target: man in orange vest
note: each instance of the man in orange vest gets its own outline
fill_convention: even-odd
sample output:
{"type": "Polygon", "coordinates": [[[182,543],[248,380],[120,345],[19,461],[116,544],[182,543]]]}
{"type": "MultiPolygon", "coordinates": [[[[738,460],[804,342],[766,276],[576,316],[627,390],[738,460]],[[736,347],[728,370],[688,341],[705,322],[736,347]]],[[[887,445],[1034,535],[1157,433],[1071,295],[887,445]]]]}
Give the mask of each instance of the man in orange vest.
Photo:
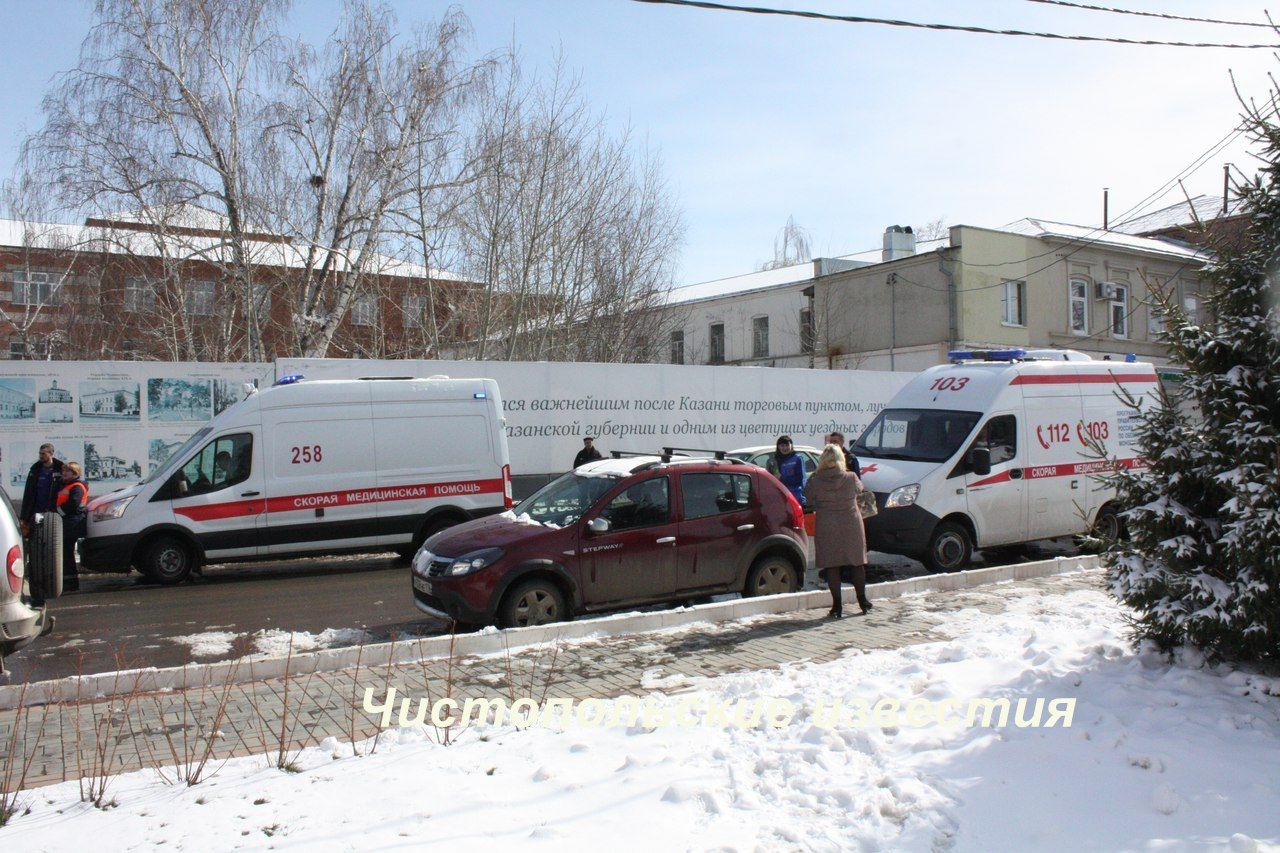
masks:
{"type": "Polygon", "coordinates": [[[62,488],[58,491],[55,501],[56,510],[63,518],[63,591],[77,591],[79,587],[78,572],[75,553],[76,542],[86,534],[87,520],[88,486],[81,478],[81,465],[76,462],[68,462],[63,465],[62,478],[62,488]]]}

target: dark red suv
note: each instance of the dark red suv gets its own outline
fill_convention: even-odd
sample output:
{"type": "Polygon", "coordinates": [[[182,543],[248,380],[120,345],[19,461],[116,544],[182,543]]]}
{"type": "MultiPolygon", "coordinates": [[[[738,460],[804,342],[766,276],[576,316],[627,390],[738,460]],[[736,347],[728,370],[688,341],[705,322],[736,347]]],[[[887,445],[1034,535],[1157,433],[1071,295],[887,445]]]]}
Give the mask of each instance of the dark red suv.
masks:
{"type": "Polygon", "coordinates": [[[508,512],[457,525],[427,539],[412,564],[414,598],[420,610],[468,624],[498,624],[504,627],[536,625],[569,619],[580,613],[729,592],[757,595],[791,592],[801,587],[806,564],[807,542],[801,508],[780,483],[762,469],[731,459],[683,458],[666,453],[660,456],[626,456],[589,463],[555,480],[508,512]]]}

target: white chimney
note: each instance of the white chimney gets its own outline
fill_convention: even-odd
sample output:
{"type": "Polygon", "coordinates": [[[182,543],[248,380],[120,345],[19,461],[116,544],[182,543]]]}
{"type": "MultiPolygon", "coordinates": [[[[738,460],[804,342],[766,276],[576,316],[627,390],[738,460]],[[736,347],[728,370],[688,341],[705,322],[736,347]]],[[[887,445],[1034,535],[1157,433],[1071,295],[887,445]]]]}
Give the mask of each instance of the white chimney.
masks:
{"type": "Polygon", "coordinates": [[[895,225],[887,228],[884,233],[883,240],[882,261],[886,262],[912,256],[916,253],[916,241],[914,233],[910,226],[903,227],[895,225]]]}

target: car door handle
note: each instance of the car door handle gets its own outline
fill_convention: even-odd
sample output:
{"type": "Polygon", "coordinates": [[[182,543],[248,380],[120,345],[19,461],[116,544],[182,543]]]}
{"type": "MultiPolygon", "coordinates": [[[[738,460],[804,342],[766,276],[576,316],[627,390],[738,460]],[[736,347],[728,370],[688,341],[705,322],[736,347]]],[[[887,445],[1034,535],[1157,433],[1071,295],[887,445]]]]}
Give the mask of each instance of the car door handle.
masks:
{"type": "Polygon", "coordinates": [[[656,541],[657,544],[674,544],[676,541],[676,537],[672,536],[658,538],[656,541]]]}
{"type": "Polygon", "coordinates": [[[250,497],[259,496],[261,493],[258,491],[250,491],[248,492],[241,493],[241,497],[250,497]]]}
{"type": "Polygon", "coordinates": [[[1077,480],[1072,480],[1069,487],[1073,490],[1078,489],[1079,481],[1077,480]]]}
{"type": "Polygon", "coordinates": [[[746,531],[750,531],[755,528],[755,524],[742,524],[744,525],[739,525],[736,529],[741,532],[746,531]]]}

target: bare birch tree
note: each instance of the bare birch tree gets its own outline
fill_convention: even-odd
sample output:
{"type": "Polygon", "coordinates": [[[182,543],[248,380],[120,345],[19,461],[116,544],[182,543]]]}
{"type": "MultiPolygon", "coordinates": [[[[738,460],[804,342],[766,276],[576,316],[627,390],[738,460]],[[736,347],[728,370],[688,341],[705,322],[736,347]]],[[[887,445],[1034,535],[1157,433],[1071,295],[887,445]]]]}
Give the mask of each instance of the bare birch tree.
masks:
{"type": "Polygon", "coordinates": [[[253,361],[264,358],[261,321],[256,312],[251,232],[258,214],[253,189],[261,158],[257,149],[268,75],[275,67],[282,49],[276,27],[287,5],[286,0],[208,0],[176,2],[161,0],[96,0],[96,23],[83,45],[79,65],[63,77],[45,99],[46,126],[32,141],[31,149],[67,208],[110,216],[124,207],[149,226],[172,224],[174,210],[202,211],[197,229],[214,223],[217,240],[193,243],[189,255],[221,268],[232,286],[240,319],[231,352],[253,361]]]}

